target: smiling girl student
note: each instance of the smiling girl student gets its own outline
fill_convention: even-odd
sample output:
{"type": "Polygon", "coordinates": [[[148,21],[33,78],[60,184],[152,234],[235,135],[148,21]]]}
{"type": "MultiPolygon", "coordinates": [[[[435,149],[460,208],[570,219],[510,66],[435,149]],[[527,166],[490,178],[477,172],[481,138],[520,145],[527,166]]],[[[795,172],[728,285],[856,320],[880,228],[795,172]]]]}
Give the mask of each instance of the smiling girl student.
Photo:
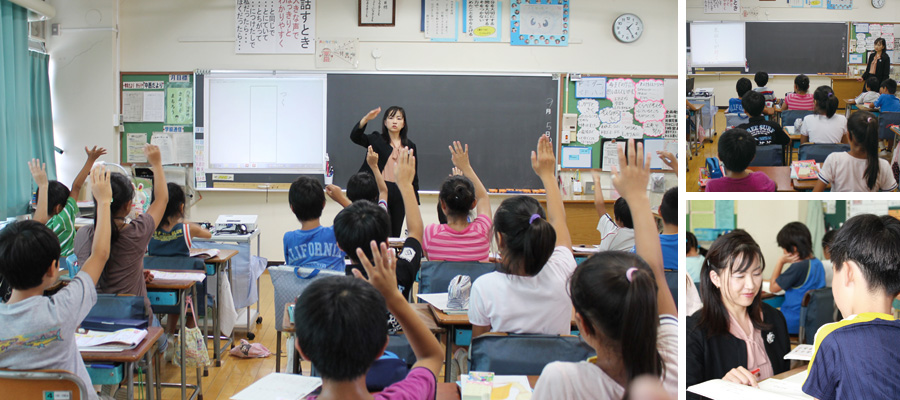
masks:
{"type": "Polygon", "coordinates": [[[815,105],[814,114],[808,115],[804,118],[799,132],[801,136],[801,143],[847,143],[847,118],[842,115],[836,113],[839,102],[831,87],[822,85],[818,87],[813,94],[815,105]]]}
{"type": "Polygon", "coordinates": [[[892,191],[898,189],[889,161],[879,158],[878,153],[878,135],[879,123],[877,117],[867,111],[857,111],[849,118],[848,123],[850,150],[846,152],[834,152],[829,155],[821,166],[814,191],[820,192],[825,190],[827,184],[831,184],[831,192],[845,192],[854,191],[861,192],[892,191]]]}

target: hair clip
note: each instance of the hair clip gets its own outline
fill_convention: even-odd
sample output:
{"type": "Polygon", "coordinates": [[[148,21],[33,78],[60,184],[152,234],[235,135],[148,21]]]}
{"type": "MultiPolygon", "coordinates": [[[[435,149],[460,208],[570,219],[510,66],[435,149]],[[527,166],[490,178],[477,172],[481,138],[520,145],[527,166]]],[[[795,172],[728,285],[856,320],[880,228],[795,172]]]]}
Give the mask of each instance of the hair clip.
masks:
{"type": "Polygon", "coordinates": [[[633,277],[633,273],[638,270],[637,269],[636,267],[630,267],[626,272],[626,277],[629,282],[632,282],[633,277]]]}
{"type": "Polygon", "coordinates": [[[536,214],[532,214],[529,221],[529,224],[532,224],[535,220],[540,218],[540,215],[535,213],[536,214]]]}

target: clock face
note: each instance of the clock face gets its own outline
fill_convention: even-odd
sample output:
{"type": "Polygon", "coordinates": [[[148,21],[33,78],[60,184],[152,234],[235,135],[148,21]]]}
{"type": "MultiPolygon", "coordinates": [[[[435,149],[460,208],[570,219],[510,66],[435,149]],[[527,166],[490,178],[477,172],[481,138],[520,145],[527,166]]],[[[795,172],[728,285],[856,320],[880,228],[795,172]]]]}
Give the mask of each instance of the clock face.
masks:
{"type": "Polygon", "coordinates": [[[872,3],[873,7],[881,9],[879,8],[881,8],[885,5],[886,1],[887,0],[872,0],[872,3]]]}
{"type": "Polygon", "coordinates": [[[636,41],[642,34],[644,27],[642,20],[637,16],[633,14],[624,14],[618,17],[617,17],[613,25],[613,32],[616,39],[624,43],[630,43],[636,41]]]}

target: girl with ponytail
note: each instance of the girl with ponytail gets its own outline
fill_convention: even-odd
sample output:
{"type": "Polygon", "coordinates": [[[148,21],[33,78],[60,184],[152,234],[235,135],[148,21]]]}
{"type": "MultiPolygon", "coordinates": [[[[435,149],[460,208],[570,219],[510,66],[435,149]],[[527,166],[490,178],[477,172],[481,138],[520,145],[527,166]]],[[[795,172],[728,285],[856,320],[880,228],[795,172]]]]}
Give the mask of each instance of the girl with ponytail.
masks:
{"type": "Polygon", "coordinates": [[[855,191],[859,192],[892,191],[897,188],[897,183],[891,169],[889,162],[878,157],[878,133],[879,125],[878,118],[866,111],[859,111],[851,115],[848,122],[850,150],[846,152],[835,152],[829,155],[821,166],[814,191],[824,191],[829,183],[833,192],[846,192],[855,191]]]}
{"type": "Polygon", "coordinates": [[[842,115],[836,113],[839,102],[831,87],[823,85],[818,87],[813,94],[813,98],[815,103],[814,114],[808,115],[804,117],[802,125],[800,129],[801,143],[847,143],[847,118],[842,115]]]}
{"type": "Polygon", "coordinates": [[[487,190],[475,173],[469,161],[468,146],[456,141],[449,147],[455,168],[462,172],[462,175],[450,175],[443,183],[440,192],[438,210],[446,216],[446,221],[439,224],[431,224],[424,230],[423,248],[429,260],[462,261],[488,261],[490,248],[491,208],[487,190]],[[468,214],[472,209],[476,209],[477,217],[470,222],[468,214]]]}
{"type": "Polygon", "coordinates": [[[537,151],[531,154],[532,168],[540,178],[546,191],[548,211],[546,215],[538,201],[528,196],[516,196],[502,202],[495,214],[493,230],[501,256],[499,270],[480,277],[472,284],[468,315],[473,327],[473,338],[488,331],[512,333],[565,334],[570,333],[571,317],[571,305],[566,296],[566,283],[576,266],[562,201],[555,175],[556,160],[548,136],[543,136],[538,140],[537,151]]]}
{"type": "Polygon", "coordinates": [[[649,178],[650,157],[644,157],[641,143],[635,152],[634,140],[629,140],[628,163],[623,152],[619,149],[619,165],[625,166],[613,179],[614,186],[629,204],[635,232],[636,254],[618,251],[601,252],[591,257],[576,268],[569,283],[569,294],[575,310],[575,319],[583,340],[596,350],[597,356],[582,362],[555,362],[546,365],[535,387],[533,399],[622,399],[632,381],[641,376],[650,376],[660,381],[670,396],[677,396],[678,384],[678,332],[677,309],[665,279],[658,232],[651,213],[646,188],[649,178]]]}

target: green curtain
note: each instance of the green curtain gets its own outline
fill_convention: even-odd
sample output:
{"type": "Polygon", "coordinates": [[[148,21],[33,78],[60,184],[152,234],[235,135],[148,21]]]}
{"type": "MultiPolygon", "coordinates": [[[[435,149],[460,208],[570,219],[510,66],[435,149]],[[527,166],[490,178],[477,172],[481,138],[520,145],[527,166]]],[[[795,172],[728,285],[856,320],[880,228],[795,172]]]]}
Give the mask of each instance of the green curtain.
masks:
{"type": "Polygon", "coordinates": [[[807,202],[807,209],[806,224],[811,234],[813,251],[816,257],[821,260],[824,259],[823,249],[821,244],[825,231],[825,217],[822,200],[813,200],[807,202]]]}
{"type": "Polygon", "coordinates": [[[52,121],[50,110],[49,78],[47,71],[47,55],[29,55],[27,28],[27,10],[6,0],[0,0],[0,162],[3,172],[0,177],[0,219],[27,213],[33,185],[26,163],[32,158],[39,158],[48,164],[48,174],[52,180],[55,176],[55,165],[53,152],[52,121]]]}

